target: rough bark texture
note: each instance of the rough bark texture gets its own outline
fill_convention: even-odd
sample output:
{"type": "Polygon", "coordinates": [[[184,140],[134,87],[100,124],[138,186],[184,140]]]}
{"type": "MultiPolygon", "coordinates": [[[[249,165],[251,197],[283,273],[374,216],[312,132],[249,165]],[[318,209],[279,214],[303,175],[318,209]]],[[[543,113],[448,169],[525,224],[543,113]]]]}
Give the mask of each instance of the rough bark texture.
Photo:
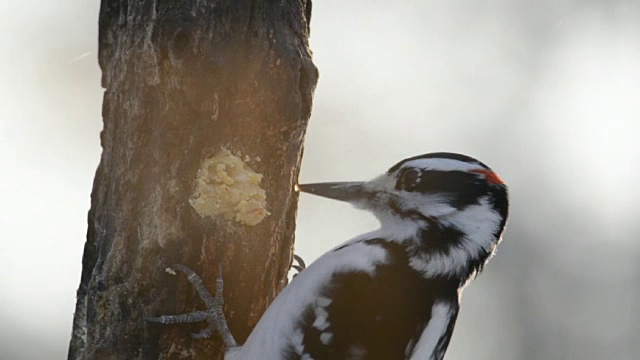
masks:
{"type": "Polygon", "coordinates": [[[178,325],[145,324],[143,316],[188,312],[204,307],[184,276],[170,276],[164,268],[175,263],[186,264],[201,275],[209,289],[214,290],[218,262],[224,267],[226,312],[230,328],[241,344],[275,295],[284,286],[292,255],[297,196],[293,191],[301,159],[303,141],[317,76],[308,47],[310,0],[204,0],[184,1],[162,0],[102,0],[99,31],[99,61],[103,72],[102,83],[105,90],[103,109],[102,158],[95,177],[81,277],[68,359],[214,359],[222,356],[220,339],[194,340],[189,336],[206,324],[178,325]],[[268,216],[254,227],[221,218],[200,217],[188,202],[194,190],[196,174],[203,160],[224,148],[246,159],[246,164],[263,176],[262,187],[266,192],[268,216]]]}

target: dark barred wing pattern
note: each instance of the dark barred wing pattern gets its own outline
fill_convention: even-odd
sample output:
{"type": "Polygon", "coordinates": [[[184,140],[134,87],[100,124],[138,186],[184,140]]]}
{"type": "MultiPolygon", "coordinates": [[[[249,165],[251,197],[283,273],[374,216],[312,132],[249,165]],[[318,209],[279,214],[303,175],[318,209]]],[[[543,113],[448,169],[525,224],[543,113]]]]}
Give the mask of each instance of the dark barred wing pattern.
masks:
{"type": "MultiPolygon", "coordinates": [[[[441,338],[437,340],[437,353],[444,354],[453,330],[458,308],[458,281],[449,279],[426,279],[410,267],[407,252],[402,244],[376,239],[362,241],[373,246],[379,246],[387,252],[389,260],[387,264],[379,266],[373,274],[365,272],[344,272],[334,274],[331,282],[321,293],[317,300],[306,308],[298,327],[298,332],[302,337],[302,344],[297,347],[293,344],[283,356],[287,359],[313,359],[318,360],[341,359],[378,359],[382,360],[409,359],[423,331],[430,321],[432,308],[437,303],[447,303],[452,310],[450,319],[442,324],[441,338]]],[[[341,251],[344,247],[333,250],[341,251]]],[[[432,359],[439,360],[441,356],[432,359]]]]}

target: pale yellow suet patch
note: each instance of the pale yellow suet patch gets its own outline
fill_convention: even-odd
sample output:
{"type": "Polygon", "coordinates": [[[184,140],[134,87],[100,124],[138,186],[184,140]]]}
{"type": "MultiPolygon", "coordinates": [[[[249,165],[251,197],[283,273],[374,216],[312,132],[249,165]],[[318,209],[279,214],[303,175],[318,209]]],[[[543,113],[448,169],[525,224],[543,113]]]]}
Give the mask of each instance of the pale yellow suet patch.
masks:
{"type": "Polygon", "coordinates": [[[261,187],[262,175],[255,172],[245,163],[251,160],[248,156],[244,155],[244,160],[223,148],[218,154],[212,157],[205,159],[197,173],[196,188],[189,202],[199,215],[203,217],[210,216],[222,216],[228,219],[232,219],[244,225],[254,226],[261,222],[269,213],[266,208],[266,192],[261,187]]]}

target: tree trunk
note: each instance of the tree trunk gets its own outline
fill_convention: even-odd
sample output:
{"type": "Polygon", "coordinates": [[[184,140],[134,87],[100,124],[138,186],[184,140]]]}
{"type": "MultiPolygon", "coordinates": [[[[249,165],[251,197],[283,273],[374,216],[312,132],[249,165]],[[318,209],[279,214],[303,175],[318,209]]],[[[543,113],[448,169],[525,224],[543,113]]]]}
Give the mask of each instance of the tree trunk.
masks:
{"type": "Polygon", "coordinates": [[[210,340],[194,340],[189,336],[207,324],[163,325],[144,323],[143,316],[190,312],[204,306],[184,276],[173,277],[164,270],[176,263],[186,264],[202,276],[206,286],[213,292],[219,262],[224,270],[226,312],[231,331],[242,344],[265,309],[286,282],[293,247],[297,196],[293,189],[298,176],[304,136],[318,74],[307,46],[311,0],[207,0],[185,1],[103,0],[100,9],[99,58],[105,91],[103,107],[102,158],[95,176],[81,276],[68,359],[213,359],[222,357],[221,342],[217,336],[210,340]]]}

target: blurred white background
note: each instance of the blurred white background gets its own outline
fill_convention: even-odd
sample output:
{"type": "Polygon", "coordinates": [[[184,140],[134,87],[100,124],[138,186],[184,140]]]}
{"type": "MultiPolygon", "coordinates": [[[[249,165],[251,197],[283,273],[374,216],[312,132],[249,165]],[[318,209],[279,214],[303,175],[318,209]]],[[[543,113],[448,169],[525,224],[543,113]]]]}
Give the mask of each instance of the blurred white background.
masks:
{"type": "MultiPolygon", "coordinates": [[[[492,167],[510,184],[512,210],[505,241],[486,271],[464,292],[463,305],[447,360],[479,359],[637,359],[640,348],[640,252],[639,231],[640,166],[640,2],[607,0],[539,0],[447,1],[315,0],[313,10],[311,45],[321,74],[308,133],[301,182],[370,179],[405,157],[435,151],[453,151],[475,156],[492,167]]],[[[100,155],[101,103],[100,73],[97,63],[97,37],[98,1],[61,0],[45,1],[0,2],[0,254],[0,359],[65,359],[79,279],[92,180],[100,155]]],[[[296,251],[309,262],[339,242],[377,226],[373,218],[346,205],[303,195],[300,205],[296,251]]]]}

